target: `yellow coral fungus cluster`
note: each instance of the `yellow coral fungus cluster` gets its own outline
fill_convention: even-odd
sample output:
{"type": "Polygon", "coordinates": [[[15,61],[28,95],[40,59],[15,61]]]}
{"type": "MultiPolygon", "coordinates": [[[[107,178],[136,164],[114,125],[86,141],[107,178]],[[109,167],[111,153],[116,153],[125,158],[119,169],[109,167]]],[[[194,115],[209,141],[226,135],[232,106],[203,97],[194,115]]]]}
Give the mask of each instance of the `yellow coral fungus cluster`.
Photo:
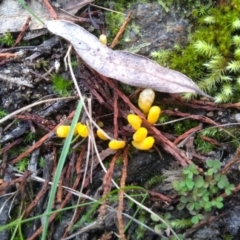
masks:
{"type": "Polygon", "coordinates": [[[141,125],[140,124],[137,128],[135,124],[134,126],[131,121],[129,121],[129,115],[134,115],[135,118],[140,117],[138,116],[133,114],[129,114],[127,119],[128,119],[129,124],[133,127],[132,128],[136,130],[136,131],[133,135],[133,139],[132,144],[134,147],[140,150],[147,150],[151,148],[152,148],[153,145],[155,140],[154,139],[153,137],[147,137],[148,132],[146,128],[145,127],[141,127],[141,125]]]}
{"type": "MultiPolygon", "coordinates": [[[[128,122],[135,131],[133,138],[132,145],[136,148],[140,150],[148,150],[152,148],[154,144],[155,140],[152,136],[148,136],[148,131],[145,127],[141,127],[142,123],[142,119],[137,115],[133,114],[129,114],[127,117],[128,122]]],[[[148,122],[151,124],[155,124],[158,121],[161,111],[160,107],[156,106],[152,106],[155,98],[155,92],[151,89],[145,89],[140,93],[138,101],[139,108],[146,114],[148,122]]],[[[97,131],[97,135],[100,139],[105,140],[110,140],[108,145],[110,149],[116,150],[124,148],[126,144],[126,141],[113,139],[103,130],[100,127],[97,131]]],[[[74,134],[77,134],[84,138],[88,137],[89,133],[88,128],[85,124],[77,123],[74,134]]],[[[66,138],[70,130],[70,126],[65,126],[63,125],[58,127],[56,131],[56,135],[61,138],[66,138]]]]}
{"type": "MultiPolygon", "coordinates": [[[[79,122],[76,126],[74,131],[74,135],[78,134],[80,136],[84,138],[88,137],[89,133],[88,128],[86,125],[79,122]]],[[[70,126],[68,125],[62,125],[58,127],[57,127],[56,131],[56,135],[60,138],[66,138],[68,135],[70,131],[70,126]]]]}
{"type": "MultiPolygon", "coordinates": [[[[134,133],[133,138],[132,145],[136,148],[140,150],[148,150],[153,147],[155,140],[152,136],[147,136],[148,132],[146,128],[142,127],[141,128],[142,121],[139,116],[138,116],[134,114],[129,114],[127,118],[127,119],[129,123],[136,132],[134,133]]],[[[156,106],[152,106],[153,103],[155,98],[155,94],[153,90],[151,89],[144,89],[140,94],[139,96],[138,103],[139,108],[146,114],[147,114],[147,119],[150,124],[154,124],[158,121],[161,111],[160,107],[156,106]]]]}
{"type": "MultiPolygon", "coordinates": [[[[152,136],[146,136],[148,135],[148,131],[145,127],[141,127],[142,123],[142,120],[138,115],[134,114],[128,114],[127,119],[128,122],[135,131],[134,135],[133,133],[133,138],[132,145],[136,148],[140,150],[148,150],[152,148],[154,144],[155,140],[152,136]]],[[[161,111],[160,107],[156,106],[152,106],[153,103],[155,98],[155,94],[153,90],[151,89],[145,89],[140,93],[138,101],[139,108],[147,115],[147,119],[150,124],[154,124],[158,121],[161,111]]],[[[101,129],[97,129],[97,135],[100,139],[104,140],[108,140],[109,139],[110,141],[108,145],[110,149],[117,150],[125,147],[126,143],[125,141],[112,139],[101,129]]]]}

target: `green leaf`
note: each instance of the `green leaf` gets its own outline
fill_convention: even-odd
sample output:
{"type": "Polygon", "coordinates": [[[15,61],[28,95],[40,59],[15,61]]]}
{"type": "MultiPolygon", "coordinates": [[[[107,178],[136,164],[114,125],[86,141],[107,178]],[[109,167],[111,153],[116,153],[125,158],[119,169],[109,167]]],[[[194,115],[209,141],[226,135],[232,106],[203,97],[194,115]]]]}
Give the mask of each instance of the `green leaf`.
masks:
{"type": "Polygon", "coordinates": [[[195,208],[194,202],[191,202],[186,205],[186,206],[189,211],[190,211],[194,210],[194,206],[195,208]]]}
{"type": "Polygon", "coordinates": [[[157,214],[153,213],[150,215],[151,220],[155,222],[159,222],[159,216],[157,214]]]}
{"type": "Polygon", "coordinates": [[[162,230],[162,225],[161,224],[157,224],[156,226],[155,224],[154,230],[156,233],[161,234],[162,234],[163,228],[162,230]]]}
{"type": "Polygon", "coordinates": [[[205,188],[205,189],[209,187],[209,183],[208,182],[204,182],[203,188],[205,188]]]}
{"type": "Polygon", "coordinates": [[[181,202],[186,204],[188,201],[188,200],[185,196],[181,196],[180,199],[181,202]]]}
{"type": "Polygon", "coordinates": [[[183,173],[187,178],[192,179],[193,178],[193,174],[190,170],[189,172],[189,169],[185,169],[184,168],[183,173]]]}
{"type": "Polygon", "coordinates": [[[181,181],[179,185],[180,188],[182,188],[186,186],[186,182],[185,181],[181,181]]]}
{"type": "Polygon", "coordinates": [[[180,185],[178,181],[173,181],[172,186],[173,184],[173,188],[177,191],[181,190],[180,189],[180,185]]]}
{"type": "Polygon", "coordinates": [[[212,176],[214,172],[215,171],[211,168],[207,170],[207,174],[208,176],[212,176]]]}
{"type": "Polygon", "coordinates": [[[186,204],[182,203],[179,203],[177,206],[178,211],[179,210],[183,210],[185,208],[186,204]]]}
{"type": "Polygon", "coordinates": [[[215,174],[214,177],[215,180],[218,181],[220,180],[221,176],[221,174],[215,174]]]}
{"type": "Polygon", "coordinates": [[[195,196],[199,197],[197,198],[202,198],[202,197],[204,194],[204,192],[200,190],[203,188],[200,189],[198,188],[194,188],[198,190],[199,191],[195,193],[195,196]]]}
{"type": "Polygon", "coordinates": [[[221,202],[223,201],[223,197],[219,196],[221,197],[217,197],[216,201],[221,202]]]}
{"type": "Polygon", "coordinates": [[[215,171],[216,173],[218,169],[219,171],[221,167],[221,162],[218,160],[208,160],[207,159],[206,164],[208,168],[213,168],[215,171]]]}
{"type": "Polygon", "coordinates": [[[204,209],[207,211],[210,211],[212,207],[212,203],[210,202],[206,202],[208,203],[205,203],[204,209]]]}
{"type": "Polygon", "coordinates": [[[199,202],[195,202],[194,204],[194,208],[195,210],[199,210],[201,206],[199,202]]]}
{"type": "Polygon", "coordinates": [[[194,164],[190,164],[189,166],[184,168],[183,171],[183,175],[187,176],[187,178],[192,179],[194,174],[196,174],[196,176],[199,172],[194,164]]]}
{"type": "Polygon", "coordinates": [[[218,188],[215,184],[214,186],[210,186],[211,195],[212,194],[213,194],[217,193],[219,189],[218,188]]]}
{"type": "Polygon", "coordinates": [[[204,183],[203,177],[199,176],[198,176],[195,181],[195,187],[199,188],[203,187],[204,183]]]}
{"type": "Polygon", "coordinates": [[[209,200],[209,196],[203,196],[203,198],[204,202],[208,202],[209,200]]]}
{"type": "Polygon", "coordinates": [[[227,186],[226,185],[225,192],[227,196],[228,194],[228,197],[235,188],[233,184],[229,184],[229,182],[227,186]]]}
{"type": "Polygon", "coordinates": [[[220,209],[223,207],[223,203],[221,202],[216,202],[216,206],[219,210],[220,209]]]}
{"type": "Polygon", "coordinates": [[[188,188],[190,191],[193,187],[195,183],[190,179],[186,179],[186,183],[185,181],[187,188],[188,186],[188,188]]]}
{"type": "Polygon", "coordinates": [[[227,196],[231,195],[231,190],[227,189],[225,189],[225,193],[227,196]]]}
{"type": "Polygon", "coordinates": [[[194,224],[197,224],[199,221],[199,219],[197,215],[191,218],[191,222],[194,224]]]}
{"type": "Polygon", "coordinates": [[[226,185],[227,183],[228,185],[228,181],[225,175],[221,175],[220,179],[218,183],[219,184],[217,184],[220,189],[224,189],[226,185]]]}

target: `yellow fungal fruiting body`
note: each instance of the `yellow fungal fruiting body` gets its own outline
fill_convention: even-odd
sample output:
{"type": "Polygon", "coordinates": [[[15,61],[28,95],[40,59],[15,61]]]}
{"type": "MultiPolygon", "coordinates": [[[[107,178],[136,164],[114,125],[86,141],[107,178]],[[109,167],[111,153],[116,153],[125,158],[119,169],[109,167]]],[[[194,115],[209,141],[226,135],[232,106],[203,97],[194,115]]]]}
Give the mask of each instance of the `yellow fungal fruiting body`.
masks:
{"type": "Polygon", "coordinates": [[[57,127],[56,131],[56,135],[61,138],[66,138],[68,135],[70,130],[70,126],[60,125],[62,126],[57,127]]]}
{"type": "Polygon", "coordinates": [[[147,136],[148,132],[146,128],[142,127],[141,127],[134,133],[133,138],[133,140],[136,142],[142,142],[147,136]]]}
{"type": "Polygon", "coordinates": [[[77,133],[82,137],[84,137],[82,138],[88,137],[89,133],[88,128],[85,124],[79,123],[77,123],[76,128],[77,133]]]}
{"type": "Polygon", "coordinates": [[[101,34],[99,37],[99,40],[102,44],[107,45],[107,38],[105,34],[101,34]]]}
{"type": "Polygon", "coordinates": [[[108,140],[108,137],[105,135],[103,130],[102,129],[98,129],[97,131],[97,135],[100,139],[104,140],[108,140]]]}
{"type": "Polygon", "coordinates": [[[141,142],[132,141],[132,145],[136,148],[140,150],[148,150],[152,148],[155,141],[156,140],[152,137],[150,136],[146,138],[141,142]]]}
{"type": "Polygon", "coordinates": [[[136,130],[140,128],[142,123],[142,122],[141,118],[137,115],[133,114],[128,114],[127,119],[129,123],[132,127],[132,128],[136,130]]]}
{"type": "Polygon", "coordinates": [[[126,143],[125,141],[121,140],[111,140],[108,145],[110,149],[115,150],[121,149],[125,147],[126,143]]]}
{"type": "Polygon", "coordinates": [[[150,108],[147,119],[149,123],[154,124],[158,121],[161,111],[160,107],[156,106],[154,106],[150,108]]]}
{"type": "Polygon", "coordinates": [[[138,100],[138,105],[141,110],[145,113],[148,113],[150,108],[151,108],[152,105],[155,98],[155,92],[151,89],[144,89],[140,94],[138,100]]]}

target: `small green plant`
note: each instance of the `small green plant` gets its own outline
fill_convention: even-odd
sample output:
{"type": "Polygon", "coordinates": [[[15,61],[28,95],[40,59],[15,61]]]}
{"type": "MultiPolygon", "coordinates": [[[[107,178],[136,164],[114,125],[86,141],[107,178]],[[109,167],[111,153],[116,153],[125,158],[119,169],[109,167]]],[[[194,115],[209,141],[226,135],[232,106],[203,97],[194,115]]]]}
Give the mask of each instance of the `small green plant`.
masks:
{"type": "MultiPolygon", "coordinates": [[[[134,239],[139,240],[143,239],[144,237],[145,231],[146,233],[146,228],[142,225],[138,225],[135,230],[134,237],[134,239]]],[[[138,214],[138,221],[142,222],[143,223],[147,223],[147,215],[146,217],[147,213],[144,211],[139,211],[138,214]]]]}
{"type": "Polygon", "coordinates": [[[46,68],[48,65],[48,61],[44,59],[41,59],[37,60],[35,64],[35,68],[39,69],[42,68],[46,68]]]}
{"type": "Polygon", "coordinates": [[[196,144],[196,148],[198,152],[199,151],[203,153],[207,153],[211,152],[214,148],[214,144],[213,146],[212,144],[208,142],[203,140],[200,136],[197,136],[195,140],[194,139],[194,144],[196,144]]]}
{"type": "Polygon", "coordinates": [[[192,120],[187,119],[185,120],[184,120],[180,122],[173,123],[174,133],[174,134],[179,135],[183,134],[183,133],[192,128],[197,126],[198,123],[197,122],[192,120]]]}
{"type": "Polygon", "coordinates": [[[24,141],[26,143],[31,143],[35,138],[35,133],[31,132],[29,132],[25,138],[24,141]]]}
{"type": "Polygon", "coordinates": [[[19,161],[16,165],[16,168],[21,172],[25,172],[27,168],[29,160],[27,158],[23,158],[23,159],[19,161]]]}
{"type": "Polygon", "coordinates": [[[71,81],[65,79],[60,75],[55,74],[52,78],[53,88],[54,91],[61,96],[68,96],[70,93],[70,91],[72,83],[71,81]]]}
{"type": "Polygon", "coordinates": [[[234,185],[229,183],[228,178],[224,175],[220,174],[220,170],[221,164],[219,160],[206,160],[206,170],[203,176],[194,164],[191,164],[187,167],[183,169],[182,173],[182,177],[181,181],[174,181],[173,186],[180,196],[180,202],[177,207],[180,210],[186,208],[193,217],[191,219],[192,223],[197,224],[203,217],[204,212],[208,212],[215,208],[221,209],[223,206],[223,198],[219,195],[224,191],[226,195],[230,195],[233,189],[234,189],[234,185]]]}
{"type": "Polygon", "coordinates": [[[4,110],[0,108],[0,119],[6,116],[7,114],[8,113],[4,110]]]}
{"type": "MultiPolygon", "coordinates": [[[[170,213],[167,213],[160,217],[165,221],[163,222],[165,222],[174,229],[185,229],[188,227],[192,226],[192,222],[188,219],[173,219],[170,213]]],[[[162,235],[167,228],[166,224],[162,223],[159,223],[154,226],[154,228],[155,232],[162,235]]],[[[154,214],[151,215],[151,220],[155,222],[159,222],[159,218],[156,218],[156,215],[154,214]]],[[[183,239],[183,236],[181,234],[177,234],[178,238],[181,240],[183,239]]],[[[170,236],[168,239],[175,240],[173,239],[177,239],[173,236],[170,236]]]]}
{"type": "Polygon", "coordinates": [[[155,186],[159,185],[161,182],[162,184],[162,182],[164,178],[164,176],[159,174],[160,175],[156,175],[152,177],[145,183],[145,187],[146,189],[150,189],[154,187],[155,186]]]}
{"type": "Polygon", "coordinates": [[[205,136],[209,138],[213,139],[221,143],[228,142],[230,142],[234,148],[237,148],[239,145],[239,140],[238,142],[239,137],[237,129],[234,126],[230,127],[226,130],[216,127],[210,127],[200,131],[199,134],[198,132],[194,141],[194,145],[195,143],[197,147],[197,150],[202,152],[205,153],[212,151],[216,146],[215,146],[209,142],[205,141],[204,138],[205,136]]]}
{"type": "Polygon", "coordinates": [[[12,46],[14,44],[14,40],[11,34],[12,33],[7,32],[3,34],[4,35],[0,37],[0,42],[5,45],[8,46],[12,46]]]}
{"type": "Polygon", "coordinates": [[[39,165],[42,169],[45,165],[45,159],[42,157],[41,156],[39,163],[39,165]]]}

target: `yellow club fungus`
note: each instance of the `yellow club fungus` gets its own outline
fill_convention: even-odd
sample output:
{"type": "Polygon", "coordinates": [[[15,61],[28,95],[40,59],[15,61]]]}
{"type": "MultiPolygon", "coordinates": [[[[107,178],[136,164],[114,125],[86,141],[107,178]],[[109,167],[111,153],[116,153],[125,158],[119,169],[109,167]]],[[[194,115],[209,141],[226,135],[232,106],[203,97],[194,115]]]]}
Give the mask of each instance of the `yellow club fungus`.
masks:
{"type": "Polygon", "coordinates": [[[133,114],[128,114],[127,119],[129,123],[132,127],[132,128],[136,130],[140,128],[142,123],[142,122],[141,118],[137,115],[133,114]]]}
{"type": "Polygon", "coordinates": [[[106,134],[102,129],[98,129],[97,131],[97,135],[100,139],[104,140],[108,140],[108,138],[106,134]]]}
{"type": "Polygon", "coordinates": [[[132,145],[136,148],[140,150],[147,150],[151,149],[155,141],[156,140],[152,137],[150,136],[146,138],[141,142],[132,141],[132,145]]]}
{"type": "Polygon", "coordinates": [[[70,131],[70,126],[62,125],[58,127],[57,127],[56,131],[56,135],[61,138],[66,138],[68,135],[70,131]]]}
{"type": "Polygon", "coordinates": [[[154,106],[150,108],[147,119],[149,123],[154,124],[158,121],[161,111],[160,107],[156,106],[154,106]]]}
{"type": "Polygon", "coordinates": [[[110,149],[115,150],[121,149],[125,147],[126,143],[125,141],[121,140],[111,140],[108,145],[110,149]]]}
{"type": "Polygon", "coordinates": [[[107,38],[105,34],[101,34],[99,37],[99,40],[102,44],[107,45],[107,38]]]}
{"type": "Polygon", "coordinates": [[[151,89],[144,89],[140,94],[138,100],[138,105],[141,110],[145,113],[148,113],[150,108],[151,108],[152,105],[155,98],[155,92],[151,89]]]}
{"type": "Polygon", "coordinates": [[[142,142],[147,136],[148,132],[146,128],[142,127],[141,127],[134,133],[133,138],[133,140],[136,142],[142,142]]]}
{"type": "Polygon", "coordinates": [[[79,123],[77,123],[76,128],[77,133],[82,137],[84,137],[82,138],[88,137],[89,133],[88,128],[85,124],[79,123]]]}

